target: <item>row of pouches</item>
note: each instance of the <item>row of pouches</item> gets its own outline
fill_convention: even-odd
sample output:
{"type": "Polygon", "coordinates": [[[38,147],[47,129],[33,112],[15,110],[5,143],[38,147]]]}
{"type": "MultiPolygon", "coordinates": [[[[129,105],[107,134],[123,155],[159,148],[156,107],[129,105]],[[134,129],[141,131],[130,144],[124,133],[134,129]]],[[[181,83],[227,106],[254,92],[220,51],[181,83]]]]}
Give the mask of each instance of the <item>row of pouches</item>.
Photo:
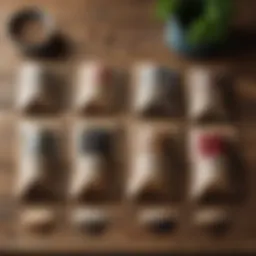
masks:
{"type": "Polygon", "coordinates": [[[168,68],[151,63],[136,64],[127,83],[131,85],[127,91],[125,79],[122,79],[121,71],[116,70],[96,61],[92,61],[81,65],[78,69],[77,75],[73,80],[70,91],[64,96],[66,90],[64,82],[61,83],[56,72],[44,66],[34,63],[27,63],[22,65],[17,79],[16,102],[17,111],[22,111],[33,112],[61,110],[64,104],[66,109],[71,104],[71,109],[80,112],[97,114],[114,113],[118,113],[127,100],[132,113],[155,117],[172,116],[178,115],[182,113],[185,105],[187,105],[188,111],[188,116],[193,120],[224,119],[229,117],[231,89],[226,75],[222,72],[215,72],[203,69],[197,69],[188,71],[186,75],[185,91],[182,81],[181,76],[176,72],[168,68]]]}
{"type": "Polygon", "coordinates": [[[73,133],[67,134],[70,138],[69,155],[59,151],[65,148],[60,145],[64,136],[52,125],[30,121],[22,123],[19,130],[19,146],[17,172],[18,176],[16,180],[15,192],[18,197],[23,197],[28,193],[32,193],[34,187],[38,188],[41,186],[53,196],[54,192],[63,181],[67,175],[68,185],[63,193],[74,199],[82,198],[88,194],[99,194],[106,196],[108,192],[113,193],[114,188],[122,186],[118,193],[125,194],[127,199],[142,200],[147,197],[149,201],[170,198],[167,194],[175,194],[177,187],[184,189],[186,181],[177,183],[177,176],[182,175],[189,178],[189,197],[196,200],[204,199],[216,194],[218,198],[233,194],[232,180],[233,170],[239,166],[231,166],[234,161],[229,151],[235,145],[236,135],[231,128],[195,128],[188,132],[188,154],[179,153],[181,142],[178,127],[144,124],[131,126],[129,132],[125,135],[127,140],[123,140],[121,128],[117,123],[97,123],[83,122],[74,125],[73,133]],[[178,164],[178,157],[180,162],[186,162],[189,158],[189,175],[187,175],[184,164],[178,164]]]}

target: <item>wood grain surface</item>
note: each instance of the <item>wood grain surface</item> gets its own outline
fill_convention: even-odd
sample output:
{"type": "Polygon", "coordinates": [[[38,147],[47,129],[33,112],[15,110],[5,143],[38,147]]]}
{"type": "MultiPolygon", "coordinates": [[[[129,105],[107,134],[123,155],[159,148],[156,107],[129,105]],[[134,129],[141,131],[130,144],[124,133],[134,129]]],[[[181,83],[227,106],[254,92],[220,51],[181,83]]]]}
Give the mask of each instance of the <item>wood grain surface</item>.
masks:
{"type": "MultiPolygon", "coordinates": [[[[236,31],[229,45],[223,53],[213,58],[205,60],[195,60],[184,58],[170,51],[163,42],[163,24],[154,18],[154,0],[148,0],[0,0],[0,145],[0,249],[15,252],[29,251],[42,252],[66,251],[79,252],[111,252],[115,251],[136,252],[198,252],[202,251],[221,252],[227,251],[246,252],[256,251],[256,130],[256,5],[256,0],[242,0],[234,1],[237,7],[236,17],[234,24],[236,31]],[[99,238],[83,237],[72,233],[67,222],[67,215],[72,209],[72,204],[65,202],[59,202],[49,206],[57,211],[59,227],[53,236],[44,238],[26,235],[19,230],[18,217],[20,212],[28,206],[12,199],[12,185],[15,177],[17,141],[15,137],[15,128],[20,117],[13,109],[15,85],[15,76],[18,68],[28,58],[22,55],[10,39],[7,32],[7,23],[13,12],[25,6],[36,6],[46,10],[55,18],[58,29],[65,39],[68,50],[66,55],[58,59],[50,58],[40,58],[35,61],[45,62],[60,71],[69,88],[73,86],[73,79],[77,66],[81,61],[89,59],[100,59],[115,67],[124,69],[128,72],[137,61],[151,60],[174,69],[184,75],[187,69],[195,65],[202,65],[225,68],[232,74],[234,89],[236,93],[236,118],[229,126],[238,133],[238,152],[243,161],[243,167],[246,178],[246,190],[245,197],[237,203],[227,205],[231,220],[231,227],[226,234],[221,237],[215,237],[195,228],[192,223],[192,218],[196,209],[205,207],[192,204],[185,196],[178,202],[168,203],[167,207],[178,209],[179,214],[177,230],[167,236],[152,236],[141,230],[135,222],[137,210],[143,207],[139,205],[131,206],[121,199],[109,205],[98,206],[110,211],[113,215],[113,224],[106,234],[99,238]]],[[[180,120],[170,120],[171,126],[178,127],[181,143],[185,146],[184,139],[190,128],[184,117],[180,120]]],[[[69,123],[74,119],[67,111],[62,115],[53,117],[63,128],[65,133],[69,123]]]]}

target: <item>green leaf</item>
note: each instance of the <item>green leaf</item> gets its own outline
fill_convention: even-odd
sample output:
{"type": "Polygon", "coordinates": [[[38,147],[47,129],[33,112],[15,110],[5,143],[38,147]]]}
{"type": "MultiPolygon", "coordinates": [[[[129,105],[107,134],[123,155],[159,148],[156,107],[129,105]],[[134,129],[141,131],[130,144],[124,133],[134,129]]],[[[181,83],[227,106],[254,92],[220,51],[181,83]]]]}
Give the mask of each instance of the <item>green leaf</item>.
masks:
{"type": "Polygon", "coordinates": [[[180,0],[158,0],[156,9],[157,17],[163,20],[165,20],[167,19],[173,14],[177,11],[180,5],[180,0]]]}
{"type": "Polygon", "coordinates": [[[207,39],[209,31],[209,26],[205,21],[205,20],[201,18],[190,25],[188,32],[188,41],[193,45],[204,43],[208,40],[207,39]]]}
{"type": "Polygon", "coordinates": [[[204,11],[200,17],[192,22],[189,27],[187,34],[187,38],[189,42],[193,45],[199,44],[216,43],[220,42],[220,41],[224,40],[227,33],[230,21],[232,17],[232,2],[229,0],[204,0],[205,4],[204,11]]]}
{"type": "Polygon", "coordinates": [[[232,4],[230,0],[207,0],[208,2],[208,4],[206,6],[205,16],[207,19],[216,20],[214,21],[220,20],[218,21],[222,20],[223,22],[226,21],[230,20],[230,19],[232,15],[232,4]]]}

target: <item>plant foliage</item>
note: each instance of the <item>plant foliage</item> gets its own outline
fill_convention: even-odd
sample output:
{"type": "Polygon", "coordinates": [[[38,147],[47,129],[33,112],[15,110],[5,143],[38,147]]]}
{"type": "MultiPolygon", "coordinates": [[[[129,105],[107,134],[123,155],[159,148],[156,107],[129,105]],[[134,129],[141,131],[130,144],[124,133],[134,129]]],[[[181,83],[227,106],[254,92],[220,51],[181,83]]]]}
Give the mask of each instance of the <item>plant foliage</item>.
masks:
{"type": "Polygon", "coordinates": [[[214,42],[218,42],[225,39],[229,25],[232,15],[232,9],[233,5],[232,0],[158,0],[157,5],[157,15],[161,20],[166,20],[173,16],[183,25],[187,32],[188,41],[193,44],[208,43],[214,42]]]}

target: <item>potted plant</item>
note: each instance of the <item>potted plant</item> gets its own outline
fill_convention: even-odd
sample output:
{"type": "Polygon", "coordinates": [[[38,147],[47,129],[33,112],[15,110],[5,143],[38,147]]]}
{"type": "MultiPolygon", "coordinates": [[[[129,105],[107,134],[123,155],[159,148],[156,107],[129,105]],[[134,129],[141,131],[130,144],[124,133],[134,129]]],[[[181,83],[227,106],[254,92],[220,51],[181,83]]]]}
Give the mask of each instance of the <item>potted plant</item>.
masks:
{"type": "Polygon", "coordinates": [[[210,54],[221,46],[227,39],[232,19],[232,10],[233,4],[232,0],[158,0],[157,5],[157,16],[166,21],[165,39],[168,45],[173,49],[181,53],[184,53],[188,55],[203,56],[210,54]]]}

